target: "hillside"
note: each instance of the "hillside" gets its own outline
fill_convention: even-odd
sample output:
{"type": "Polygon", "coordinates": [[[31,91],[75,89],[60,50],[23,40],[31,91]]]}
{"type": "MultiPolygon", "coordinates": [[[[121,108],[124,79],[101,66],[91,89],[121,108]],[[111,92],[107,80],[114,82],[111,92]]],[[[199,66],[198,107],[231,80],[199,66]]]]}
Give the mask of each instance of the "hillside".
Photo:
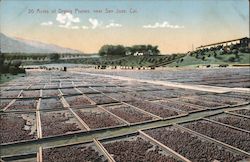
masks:
{"type": "Polygon", "coordinates": [[[82,53],[79,51],[75,50],[58,46],[56,45],[44,43],[38,41],[28,40],[20,38],[13,38],[0,33],[0,40],[1,52],[4,53],[26,53],[39,54],[58,53],[82,53]]]}
{"type": "Polygon", "coordinates": [[[104,57],[100,57],[100,58],[95,64],[103,65],[120,66],[140,67],[141,66],[148,67],[152,67],[159,66],[163,63],[169,63],[182,57],[184,56],[182,55],[162,55],[150,56],[144,55],[146,56],[128,56],[120,57],[116,56],[104,57]]]}
{"type": "Polygon", "coordinates": [[[220,55],[216,57],[213,56],[215,55],[210,55],[208,54],[204,55],[204,59],[200,59],[193,56],[188,55],[169,64],[167,66],[173,67],[180,66],[178,67],[185,66],[190,66],[207,65],[215,64],[217,65],[242,64],[250,64],[250,54],[248,53],[239,53],[238,55],[238,59],[236,59],[235,54],[220,55]]]}
{"type": "Polygon", "coordinates": [[[186,54],[184,57],[180,58],[169,64],[167,66],[173,67],[190,66],[209,65],[225,65],[244,64],[250,64],[250,52],[248,47],[238,47],[235,45],[231,45],[231,46],[226,49],[228,50],[225,50],[221,47],[199,50],[186,54]]]}

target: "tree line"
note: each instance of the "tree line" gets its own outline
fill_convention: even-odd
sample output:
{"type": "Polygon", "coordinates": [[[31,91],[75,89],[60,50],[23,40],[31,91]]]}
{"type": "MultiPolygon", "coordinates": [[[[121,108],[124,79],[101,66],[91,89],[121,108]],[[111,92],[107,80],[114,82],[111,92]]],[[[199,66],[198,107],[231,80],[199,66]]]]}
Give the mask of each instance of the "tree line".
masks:
{"type": "Polygon", "coordinates": [[[22,62],[17,60],[18,61],[14,60],[16,61],[7,61],[6,63],[5,59],[6,59],[4,54],[1,53],[0,56],[0,74],[5,74],[9,73],[12,74],[25,73],[25,69],[21,68],[20,67],[22,62]]]}
{"type": "Polygon", "coordinates": [[[137,52],[139,53],[143,53],[143,55],[159,55],[160,53],[160,49],[159,51],[158,46],[148,45],[134,45],[130,47],[126,47],[122,45],[103,45],[98,52],[100,56],[121,56],[132,55],[137,52]]]}
{"type": "Polygon", "coordinates": [[[82,55],[80,54],[66,54],[68,53],[63,54],[55,53],[45,54],[27,53],[29,54],[25,53],[3,53],[5,57],[6,62],[7,61],[18,60],[31,60],[44,61],[48,60],[52,61],[56,61],[62,58],[72,58],[79,57],[82,55]]]}

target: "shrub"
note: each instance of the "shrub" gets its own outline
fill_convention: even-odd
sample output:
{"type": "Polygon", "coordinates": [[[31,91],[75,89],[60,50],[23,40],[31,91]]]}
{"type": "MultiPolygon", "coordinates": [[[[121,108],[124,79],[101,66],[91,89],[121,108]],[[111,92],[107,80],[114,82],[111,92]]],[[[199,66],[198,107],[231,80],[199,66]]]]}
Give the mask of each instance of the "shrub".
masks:
{"type": "Polygon", "coordinates": [[[214,57],[217,58],[217,54],[218,53],[214,52],[214,57]]]}
{"type": "Polygon", "coordinates": [[[0,68],[1,73],[8,73],[9,71],[9,65],[7,64],[3,64],[1,70],[0,68]]]}
{"type": "Polygon", "coordinates": [[[59,54],[55,53],[54,53],[49,56],[52,61],[56,61],[59,60],[60,56],[59,54]]]}
{"type": "Polygon", "coordinates": [[[18,69],[14,66],[10,66],[9,69],[9,73],[15,75],[18,73],[18,69]]]}
{"type": "Polygon", "coordinates": [[[232,51],[233,54],[238,54],[238,50],[234,49],[232,51]]]}
{"type": "Polygon", "coordinates": [[[240,52],[244,53],[245,52],[245,48],[244,47],[240,47],[239,50],[240,52]]]}
{"type": "Polygon", "coordinates": [[[26,72],[24,68],[19,68],[18,71],[18,73],[26,73],[26,72]]]}
{"type": "Polygon", "coordinates": [[[222,53],[222,55],[227,53],[227,51],[226,50],[222,50],[221,55],[222,53]]]}
{"type": "Polygon", "coordinates": [[[235,59],[235,57],[231,57],[227,60],[231,62],[235,62],[236,57],[235,59]]]}
{"type": "Polygon", "coordinates": [[[12,61],[11,65],[16,67],[17,69],[22,63],[22,62],[18,60],[19,61],[12,61]]]}
{"type": "Polygon", "coordinates": [[[229,45],[231,46],[229,47],[231,51],[232,50],[235,49],[235,45],[231,44],[233,45],[229,45]]]}

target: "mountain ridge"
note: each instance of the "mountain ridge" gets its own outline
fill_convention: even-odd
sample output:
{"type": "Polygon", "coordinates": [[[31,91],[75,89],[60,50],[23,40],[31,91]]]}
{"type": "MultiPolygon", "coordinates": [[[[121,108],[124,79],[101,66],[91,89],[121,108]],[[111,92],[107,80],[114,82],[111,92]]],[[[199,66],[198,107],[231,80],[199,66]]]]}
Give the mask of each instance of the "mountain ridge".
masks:
{"type": "Polygon", "coordinates": [[[79,54],[82,53],[81,51],[68,48],[62,47],[58,45],[40,42],[41,41],[30,40],[22,38],[12,37],[6,35],[2,33],[0,33],[0,42],[1,52],[4,53],[25,53],[40,54],[59,53],[79,54]]]}

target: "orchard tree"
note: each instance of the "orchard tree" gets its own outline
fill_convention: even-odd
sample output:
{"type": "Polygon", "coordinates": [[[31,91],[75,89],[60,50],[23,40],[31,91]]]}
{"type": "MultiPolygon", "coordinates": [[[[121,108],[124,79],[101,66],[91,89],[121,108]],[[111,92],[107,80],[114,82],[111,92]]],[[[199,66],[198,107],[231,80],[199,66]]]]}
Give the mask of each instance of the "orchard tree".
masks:
{"type": "Polygon", "coordinates": [[[59,60],[60,57],[59,54],[55,53],[53,53],[48,57],[53,61],[55,61],[59,60]]]}

